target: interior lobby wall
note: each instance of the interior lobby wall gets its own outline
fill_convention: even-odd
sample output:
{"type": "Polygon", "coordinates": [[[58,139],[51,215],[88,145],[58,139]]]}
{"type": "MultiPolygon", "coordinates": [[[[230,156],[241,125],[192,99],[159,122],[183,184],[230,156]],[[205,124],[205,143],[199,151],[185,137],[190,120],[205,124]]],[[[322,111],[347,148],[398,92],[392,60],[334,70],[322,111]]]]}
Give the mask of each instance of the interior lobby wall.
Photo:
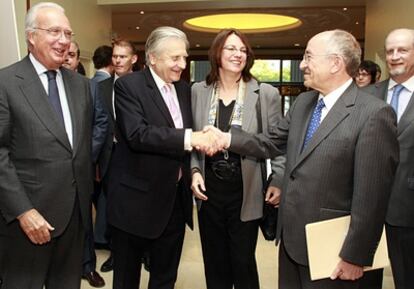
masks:
{"type": "MultiPolygon", "coordinates": [[[[96,0],[54,0],[54,2],[62,6],[65,10],[67,16],[76,35],[74,39],[79,43],[81,54],[81,61],[84,65],[88,76],[93,75],[93,63],[91,62],[91,58],[95,49],[101,45],[111,45],[111,40],[112,26],[111,11],[109,7],[96,5],[96,0]]],[[[25,42],[24,29],[24,19],[26,12],[26,1],[20,0],[16,2],[16,14],[18,31],[19,35],[20,49],[22,57],[27,54],[27,47],[25,42]]],[[[45,1],[43,0],[31,0],[30,5],[45,1]]]]}
{"type": "Polygon", "coordinates": [[[387,0],[366,0],[366,16],[365,39],[365,59],[373,60],[380,65],[383,72],[381,80],[387,78],[384,50],[384,43],[386,35],[392,30],[396,28],[409,28],[414,29],[414,19],[413,15],[414,7],[414,1],[410,0],[395,0],[391,1],[387,0]]]}

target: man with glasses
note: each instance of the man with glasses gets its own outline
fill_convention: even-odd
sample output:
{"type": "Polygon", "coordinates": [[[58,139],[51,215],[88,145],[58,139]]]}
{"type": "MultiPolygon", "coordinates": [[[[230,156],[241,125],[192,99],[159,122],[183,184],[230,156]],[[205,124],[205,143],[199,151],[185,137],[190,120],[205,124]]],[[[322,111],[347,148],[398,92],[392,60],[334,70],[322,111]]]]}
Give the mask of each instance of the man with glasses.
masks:
{"type": "MultiPolygon", "coordinates": [[[[390,106],[359,89],[352,79],[358,70],[360,62],[361,49],[355,38],[349,33],[342,30],[333,30],[316,34],[308,43],[300,67],[304,74],[304,85],[315,90],[299,95],[285,117],[269,129],[269,135],[250,135],[236,129],[231,129],[231,139],[224,147],[241,154],[256,152],[262,152],[263,156],[286,153],[286,167],[279,210],[277,238],[280,242],[279,257],[279,289],[372,288],[370,283],[372,272],[363,272],[363,267],[372,265],[373,259],[382,231],[391,187],[398,160],[398,146],[395,114],[390,106]],[[332,270],[330,278],[315,281],[311,281],[310,276],[305,231],[306,224],[346,215],[351,215],[350,227],[339,254],[340,260],[332,270]],[[267,145],[267,150],[263,152],[263,144],[267,145]]],[[[226,133],[221,138],[226,139],[226,133]]]]}
{"type": "Polygon", "coordinates": [[[92,100],[88,80],[77,73],[61,67],[64,62],[73,34],[71,27],[62,7],[56,4],[43,2],[35,5],[27,12],[25,24],[26,39],[30,54],[22,60],[0,71],[0,247],[5,248],[5,254],[0,269],[0,277],[3,281],[2,288],[13,289],[33,288],[66,289],[80,288],[81,270],[84,236],[90,222],[90,194],[92,188],[91,141],[92,100]]]}

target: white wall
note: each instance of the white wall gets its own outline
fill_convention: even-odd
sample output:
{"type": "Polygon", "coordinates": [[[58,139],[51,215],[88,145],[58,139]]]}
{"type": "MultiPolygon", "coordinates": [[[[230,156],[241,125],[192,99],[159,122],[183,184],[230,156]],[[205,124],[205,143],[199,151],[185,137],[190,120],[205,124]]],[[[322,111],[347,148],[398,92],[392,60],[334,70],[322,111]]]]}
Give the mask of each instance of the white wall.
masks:
{"type": "MultiPolygon", "coordinates": [[[[93,72],[93,65],[91,58],[95,49],[101,45],[110,45],[111,43],[112,24],[111,11],[109,7],[105,6],[100,6],[96,4],[96,0],[50,0],[64,7],[67,16],[76,35],[75,40],[79,43],[81,55],[80,54],[81,60],[84,65],[88,75],[91,76],[93,72]]],[[[26,12],[26,0],[15,0],[16,4],[16,13],[18,32],[20,43],[20,51],[22,56],[27,55],[27,47],[25,42],[24,27],[24,19],[26,12]]],[[[37,3],[45,1],[46,0],[31,0],[30,5],[32,6],[37,3]]],[[[14,0],[6,0],[7,2],[11,2],[14,0]]],[[[5,0],[0,0],[1,4],[5,0]]],[[[0,38],[1,39],[8,39],[6,38],[0,38]]]]}
{"type": "Polygon", "coordinates": [[[7,66],[19,60],[20,58],[20,53],[18,39],[17,28],[16,24],[15,13],[14,0],[0,0],[0,39],[4,40],[0,46],[0,68],[7,66]]]}

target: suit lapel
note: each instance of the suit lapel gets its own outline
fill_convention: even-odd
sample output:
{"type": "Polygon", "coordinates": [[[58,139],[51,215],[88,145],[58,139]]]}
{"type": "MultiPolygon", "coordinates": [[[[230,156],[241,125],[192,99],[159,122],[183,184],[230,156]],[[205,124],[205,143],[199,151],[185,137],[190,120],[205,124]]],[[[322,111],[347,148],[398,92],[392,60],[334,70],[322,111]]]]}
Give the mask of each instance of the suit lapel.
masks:
{"type": "Polygon", "coordinates": [[[246,85],[246,89],[244,101],[243,112],[242,125],[242,129],[246,131],[250,131],[250,130],[254,116],[256,116],[256,104],[258,100],[259,94],[259,87],[256,81],[249,81],[246,85]]]}
{"type": "Polygon", "coordinates": [[[21,87],[20,88],[27,101],[37,116],[43,124],[57,139],[62,145],[70,151],[72,151],[65,129],[61,122],[59,121],[48,100],[48,96],[33,66],[30,61],[29,57],[22,60],[22,65],[20,70],[16,72],[16,77],[23,79],[21,87]]]}
{"type": "MultiPolygon", "coordinates": [[[[322,122],[310,141],[306,147],[299,156],[296,166],[309,156],[314,149],[342,122],[350,113],[350,107],[353,107],[355,103],[357,94],[357,88],[355,84],[351,84],[351,85],[342,95],[331,109],[325,118],[322,122]]],[[[306,135],[306,129],[305,132],[306,135]]],[[[303,145],[303,139],[302,142],[303,145]]]]}
{"type": "Polygon", "coordinates": [[[160,111],[163,116],[171,127],[175,127],[174,123],[167,106],[151,74],[150,70],[147,67],[144,71],[144,74],[146,78],[147,86],[150,90],[151,96],[151,98],[154,102],[160,111]]]}
{"type": "Polygon", "coordinates": [[[112,119],[113,122],[115,122],[115,118],[113,104],[113,99],[114,81],[114,77],[110,77],[112,78],[103,81],[102,84],[102,92],[99,91],[98,93],[101,93],[105,102],[112,119]]]}
{"type": "Polygon", "coordinates": [[[401,135],[408,126],[414,122],[414,94],[412,94],[408,104],[399,121],[398,126],[398,135],[401,135]]]}
{"type": "Polygon", "coordinates": [[[206,86],[204,90],[202,90],[202,95],[200,95],[197,99],[197,110],[202,112],[202,114],[198,116],[194,116],[194,119],[201,119],[200,126],[195,128],[198,130],[202,130],[205,125],[209,125],[208,121],[210,110],[213,93],[213,90],[214,86],[212,85],[208,85],[204,82],[202,83],[206,86]]]}
{"type": "Polygon", "coordinates": [[[188,94],[189,92],[185,90],[183,85],[179,82],[173,84],[176,90],[177,96],[182,117],[183,121],[183,126],[184,128],[188,128],[192,126],[192,118],[191,114],[190,101],[189,103],[190,98],[188,94]]]}

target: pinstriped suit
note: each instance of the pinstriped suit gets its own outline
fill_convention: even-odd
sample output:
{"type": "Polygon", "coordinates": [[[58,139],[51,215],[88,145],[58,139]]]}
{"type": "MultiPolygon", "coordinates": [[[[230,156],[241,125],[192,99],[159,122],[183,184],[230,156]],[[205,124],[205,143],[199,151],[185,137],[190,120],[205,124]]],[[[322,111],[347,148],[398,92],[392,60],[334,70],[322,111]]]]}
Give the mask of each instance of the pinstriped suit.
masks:
{"type": "MultiPolygon", "coordinates": [[[[387,225],[387,235],[389,252],[396,288],[410,288],[405,286],[412,286],[413,282],[412,269],[413,267],[414,245],[412,241],[414,237],[414,156],[414,98],[412,95],[410,100],[398,123],[398,137],[400,152],[400,158],[391,192],[390,200],[386,219],[387,225]]],[[[365,89],[384,101],[387,100],[389,80],[386,80],[379,83],[366,87],[365,89]]]]}
{"type": "Polygon", "coordinates": [[[351,263],[361,265],[371,265],[384,220],[393,177],[398,161],[398,144],[396,136],[396,118],[392,108],[375,98],[363,92],[353,83],[346,90],[328,113],[304,151],[301,152],[307,126],[318,97],[318,92],[312,91],[299,95],[286,117],[271,129],[270,139],[263,136],[252,136],[249,141],[242,132],[232,132],[232,146],[237,144],[236,151],[256,150],[256,144],[263,143],[268,144],[266,153],[272,153],[276,146],[279,150],[287,152],[287,162],[279,212],[278,239],[282,238],[285,249],[294,262],[304,266],[308,265],[304,226],[308,223],[350,214],[352,219],[349,232],[340,253],[342,259],[351,263]],[[242,137],[246,140],[244,144],[238,140],[242,137]]]}

